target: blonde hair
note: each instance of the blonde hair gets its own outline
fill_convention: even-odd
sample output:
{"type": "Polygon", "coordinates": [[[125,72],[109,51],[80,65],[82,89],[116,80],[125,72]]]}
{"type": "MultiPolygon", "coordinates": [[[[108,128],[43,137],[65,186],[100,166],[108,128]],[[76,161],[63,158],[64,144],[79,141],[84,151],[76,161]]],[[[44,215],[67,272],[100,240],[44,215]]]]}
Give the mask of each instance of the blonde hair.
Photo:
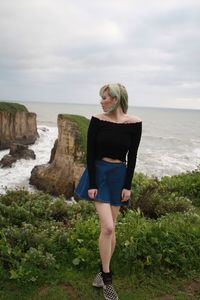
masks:
{"type": "Polygon", "coordinates": [[[122,84],[116,83],[118,84],[107,84],[105,85],[101,88],[99,93],[102,98],[105,91],[108,91],[109,96],[113,97],[112,98],[116,97],[120,107],[121,107],[123,112],[126,114],[128,109],[128,94],[126,88],[122,84]]]}

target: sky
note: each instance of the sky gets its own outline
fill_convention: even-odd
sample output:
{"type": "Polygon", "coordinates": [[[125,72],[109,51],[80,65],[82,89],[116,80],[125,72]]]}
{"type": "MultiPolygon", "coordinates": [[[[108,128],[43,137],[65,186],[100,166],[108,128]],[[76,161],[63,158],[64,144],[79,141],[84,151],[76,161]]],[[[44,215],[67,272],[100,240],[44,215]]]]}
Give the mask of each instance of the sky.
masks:
{"type": "Polygon", "coordinates": [[[100,100],[99,91],[100,87],[108,83],[121,83],[127,87],[130,106],[146,106],[200,109],[200,0],[92,0],[0,0],[0,100],[31,102],[53,102],[98,104],[100,100]]]}

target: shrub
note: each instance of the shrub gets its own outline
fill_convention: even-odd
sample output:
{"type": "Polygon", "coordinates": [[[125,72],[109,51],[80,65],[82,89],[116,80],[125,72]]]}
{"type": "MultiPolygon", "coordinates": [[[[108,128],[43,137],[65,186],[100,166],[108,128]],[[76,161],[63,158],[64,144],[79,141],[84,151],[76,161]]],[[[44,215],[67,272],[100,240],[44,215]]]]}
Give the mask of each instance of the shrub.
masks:
{"type": "MultiPolygon", "coordinates": [[[[4,195],[0,196],[0,275],[20,282],[44,280],[48,275],[53,276],[62,267],[88,270],[93,271],[97,269],[100,261],[98,245],[99,227],[97,216],[94,205],[85,201],[80,201],[75,204],[67,204],[64,197],[54,198],[48,194],[42,193],[31,194],[24,190],[13,192],[9,191],[4,195]]],[[[163,210],[168,214],[157,219],[147,219],[140,210],[130,210],[120,215],[116,230],[118,244],[112,261],[115,271],[122,273],[144,272],[181,273],[186,275],[200,270],[200,216],[193,211],[182,213],[169,213],[171,211],[170,200],[175,205],[184,206],[186,199],[179,196],[175,193],[171,193],[167,201],[161,202],[163,196],[158,197],[160,202],[156,202],[156,206],[153,211],[159,216],[163,210]]],[[[157,182],[152,181],[154,185],[159,187],[153,194],[158,196],[161,190],[157,182]]],[[[146,187],[138,191],[138,200],[141,196],[140,191],[145,192],[146,187]]]]}
{"type": "Polygon", "coordinates": [[[134,178],[132,182],[132,187],[133,201],[135,201],[143,195],[147,188],[151,187],[152,188],[157,187],[159,182],[157,178],[147,176],[142,173],[135,173],[134,176],[134,178]]]}
{"type": "Polygon", "coordinates": [[[140,208],[140,209],[146,217],[157,218],[168,213],[177,212],[184,212],[193,209],[192,202],[187,198],[180,195],[176,192],[169,191],[167,187],[160,182],[157,178],[150,178],[142,176],[139,174],[134,181],[133,188],[133,194],[130,205],[132,209],[140,208]]]}
{"type": "Polygon", "coordinates": [[[198,168],[190,172],[188,172],[182,173],[174,176],[168,177],[170,176],[166,176],[161,179],[161,185],[166,188],[169,192],[176,192],[181,196],[189,198],[193,203],[195,205],[199,207],[200,207],[200,165],[198,168]]]}
{"type": "Polygon", "coordinates": [[[93,270],[97,269],[98,265],[100,261],[99,255],[98,244],[99,228],[97,218],[90,217],[86,220],[77,222],[74,227],[69,234],[69,240],[68,247],[72,263],[76,268],[81,269],[93,270]]]}
{"type": "Polygon", "coordinates": [[[94,207],[81,201],[77,204],[67,204],[64,197],[53,198],[52,196],[41,192],[32,194],[24,190],[10,191],[8,190],[6,194],[0,197],[0,260],[2,268],[10,275],[10,278],[22,281],[32,281],[42,279],[44,271],[47,272],[52,268],[56,269],[58,266],[66,263],[71,264],[72,259],[69,255],[72,244],[69,243],[69,228],[76,227],[76,222],[87,218],[87,214],[94,214],[94,207]]]}
{"type": "Polygon", "coordinates": [[[157,221],[144,218],[139,212],[129,211],[120,221],[117,227],[117,235],[118,239],[117,248],[115,254],[115,267],[122,272],[127,273],[148,271],[157,273],[161,272],[167,273],[172,272],[187,275],[200,269],[200,262],[199,258],[200,252],[200,216],[194,213],[182,213],[170,214],[159,219],[157,221]]]}
{"type": "Polygon", "coordinates": [[[73,222],[74,222],[81,217],[81,218],[85,219],[89,216],[87,215],[91,215],[95,214],[95,210],[93,206],[89,203],[83,200],[81,200],[77,203],[76,204],[66,205],[66,199],[63,197],[58,197],[57,199],[50,204],[47,210],[47,215],[52,218],[58,221],[63,221],[64,223],[71,222],[67,224],[69,224],[73,222]]]}

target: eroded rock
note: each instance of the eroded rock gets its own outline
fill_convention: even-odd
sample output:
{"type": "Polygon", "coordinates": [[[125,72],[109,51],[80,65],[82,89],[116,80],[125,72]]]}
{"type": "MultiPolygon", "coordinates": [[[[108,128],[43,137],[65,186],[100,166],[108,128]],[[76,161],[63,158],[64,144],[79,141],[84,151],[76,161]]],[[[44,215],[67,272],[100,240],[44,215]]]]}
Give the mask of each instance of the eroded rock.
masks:
{"type": "Polygon", "coordinates": [[[37,138],[39,136],[37,131],[36,114],[31,112],[19,111],[13,113],[5,111],[0,111],[0,150],[6,149],[10,148],[11,143],[18,143],[26,145],[33,144],[37,138]]]}
{"type": "Polygon", "coordinates": [[[12,156],[12,155],[11,155],[8,154],[4,155],[2,159],[0,161],[0,167],[3,168],[9,168],[9,167],[11,168],[13,163],[16,162],[17,159],[12,156]]]}
{"type": "Polygon", "coordinates": [[[10,145],[10,152],[3,157],[0,162],[0,166],[3,168],[8,167],[12,167],[12,164],[18,160],[21,159],[35,159],[36,157],[36,156],[33,150],[30,149],[29,150],[27,145],[17,144],[18,143],[14,143],[10,145]]]}
{"type": "MultiPolygon", "coordinates": [[[[54,146],[51,152],[49,163],[42,165],[34,167],[31,173],[30,182],[39,189],[45,191],[54,195],[59,195],[63,194],[67,197],[71,197],[73,195],[74,187],[82,172],[84,168],[85,162],[85,150],[83,144],[85,138],[85,134],[83,137],[83,130],[81,133],[80,127],[77,122],[73,118],[73,116],[59,114],[57,122],[58,126],[58,138],[55,142],[54,146]]],[[[81,119],[81,124],[83,124],[85,128],[87,128],[89,121],[84,117],[77,116],[81,119]]]]}

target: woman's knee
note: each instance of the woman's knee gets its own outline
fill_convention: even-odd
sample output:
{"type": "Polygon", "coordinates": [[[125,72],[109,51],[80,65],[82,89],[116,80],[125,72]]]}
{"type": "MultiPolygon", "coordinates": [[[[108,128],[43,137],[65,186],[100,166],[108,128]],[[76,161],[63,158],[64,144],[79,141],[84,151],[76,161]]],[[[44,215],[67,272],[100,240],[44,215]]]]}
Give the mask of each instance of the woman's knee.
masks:
{"type": "Polygon", "coordinates": [[[112,235],[114,233],[115,229],[114,222],[113,224],[111,223],[112,224],[102,225],[101,228],[101,232],[106,235],[112,235]]]}

